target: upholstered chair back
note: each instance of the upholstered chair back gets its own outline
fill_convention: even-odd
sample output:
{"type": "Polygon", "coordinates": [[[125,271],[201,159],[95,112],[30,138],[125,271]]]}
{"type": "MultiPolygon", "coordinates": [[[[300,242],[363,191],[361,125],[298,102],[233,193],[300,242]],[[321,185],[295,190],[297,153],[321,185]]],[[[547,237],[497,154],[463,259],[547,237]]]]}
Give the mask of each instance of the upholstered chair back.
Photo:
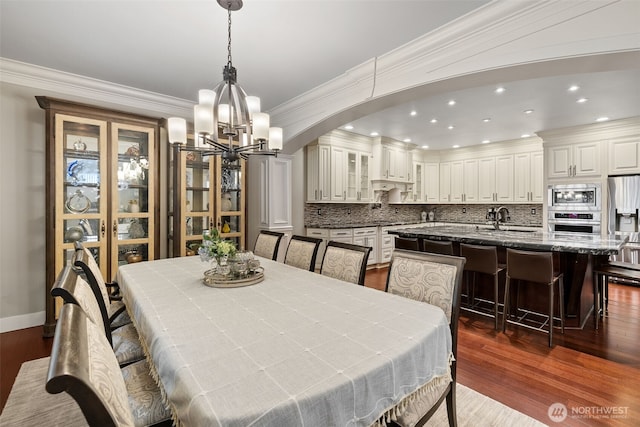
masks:
{"type": "Polygon", "coordinates": [[[364,285],[364,280],[368,258],[372,247],[344,243],[333,241],[329,241],[326,248],[321,268],[321,274],[341,280],[361,285],[364,285]]]}
{"type": "Polygon", "coordinates": [[[323,239],[294,235],[291,239],[287,248],[284,263],[299,268],[311,271],[314,271],[319,246],[323,239]]]}
{"type": "Polygon", "coordinates": [[[273,232],[264,230],[259,233],[254,248],[254,254],[261,257],[266,258],[273,260],[277,259],[279,245],[284,233],[273,232]]]}

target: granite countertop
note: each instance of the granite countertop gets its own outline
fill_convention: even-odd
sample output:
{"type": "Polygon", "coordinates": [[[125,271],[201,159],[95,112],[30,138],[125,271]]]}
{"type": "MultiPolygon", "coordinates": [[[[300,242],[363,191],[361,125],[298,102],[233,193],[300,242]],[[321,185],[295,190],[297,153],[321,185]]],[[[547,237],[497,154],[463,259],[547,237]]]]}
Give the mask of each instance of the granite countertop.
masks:
{"type": "Polygon", "coordinates": [[[306,228],[336,229],[358,228],[369,227],[387,226],[406,225],[410,225],[417,226],[424,223],[416,221],[406,222],[408,221],[394,221],[383,220],[379,221],[360,222],[346,223],[313,223],[305,224],[306,228]]]}
{"type": "Polygon", "coordinates": [[[614,236],[610,238],[603,238],[599,235],[585,234],[579,233],[505,230],[496,230],[470,227],[452,226],[436,226],[434,227],[414,227],[389,231],[390,234],[395,234],[407,237],[416,237],[459,242],[473,244],[493,245],[517,249],[580,253],[599,255],[617,254],[628,239],[627,237],[621,239],[614,236]]]}
{"type": "MultiPolygon", "coordinates": [[[[450,221],[428,221],[424,222],[416,221],[399,221],[381,220],[379,221],[345,223],[311,223],[305,224],[305,228],[336,229],[359,228],[367,227],[390,226],[398,226],[405,225],[409,227],[418,227],[428,225],[431,227],[435,224],[446,224],[450,221]]],[[[509,226],[500,226],[506,230],[521,230],[521,229],[533,231],[541,230],[541,227],[529,226],[507,225],[509,226]]],[[[462,227],[487,227],[488,222],[483,222],[481,223],[467,223],[462,227]]],[[[460,224],[458,221],[451,224],[460,224]]]]}

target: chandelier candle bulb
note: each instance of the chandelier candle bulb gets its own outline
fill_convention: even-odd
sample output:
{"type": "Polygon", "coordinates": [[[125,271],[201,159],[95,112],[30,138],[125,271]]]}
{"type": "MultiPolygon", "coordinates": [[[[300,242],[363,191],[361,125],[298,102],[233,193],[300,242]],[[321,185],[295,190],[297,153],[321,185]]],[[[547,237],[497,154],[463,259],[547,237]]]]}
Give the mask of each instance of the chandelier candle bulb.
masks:
{"type": "Polygon", "coordinates": [[[173,144],[175,143],[180,144],[186,144],[187,140],[187,132],[186,119],[176,117],[172,117],[167,120],[168,122],[169,142],[173,144]]]}
{"type": "Polygon", "coordinates": [[[269,127],[269,134],[268,145],[270,150],[282,150],[283,144],[283,131],[281,127],[269,127]]]}
{"type": "Polygon", "coordinates": [[[228,104],[220,104],[218,107],[218,119],[220,123],[229,124],[231,124],[231,120],[234,116],[234,108],[228,104]]]}
{"type": "Polygon", "coordinates": [[[211,106],[202,104],[197,104],[194,108],[195,129],[198,136],[202,134],[210,135],[214,133],[213,111],[211,106]]]}
{"type": "Polygon", "coordinates": [[[260,98],[256,96],[248,96],[244,99],[246,100],[248,110],[251,118],[253,118],[253,114],[256,113],[260,112],[261,107],[260,98]]]}
{"type": "Polygon", "coordinates": [[[215,103],[216,93],[215,91],[206,89],[203,89],[199,90],[199,104],[206,105],[213,107],[214,103],[215,103]]]}
{"type": "Polygon", "coordinates": [[[254,113],[253,118],[253,136],[254,140],[268,140],[269,136],[269,126],[270,122],[268,114],[260,112],[261,113],[254,113]]]}

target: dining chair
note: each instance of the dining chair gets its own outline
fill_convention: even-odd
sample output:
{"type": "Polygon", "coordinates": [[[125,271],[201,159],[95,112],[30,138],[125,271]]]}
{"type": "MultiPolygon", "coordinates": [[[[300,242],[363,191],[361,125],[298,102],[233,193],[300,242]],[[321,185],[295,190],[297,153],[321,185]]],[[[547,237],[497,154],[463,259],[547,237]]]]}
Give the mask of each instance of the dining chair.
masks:
{"type": "Polygon", "coordinates": [[[446,399],[449,426],[457,426],[456,405],[456,370],[458,322],[460,306],[461,285],[466,258],[445,255],[404,250],[395,250],[391,259],[387,278],[386,291],[392,294],[398,295],[440,307],[444,312],[448,320],[452,338],[452,347],[453,359],[451,363],[451,381],[439,385],[418,395],[415,399],[409,401],[405,411],[400,414],[395,422],[401,426],[420,426],[425,424],[436,411],[442,402],[446,399]]]}
{"type": "Polygon", "coordinates": [[[80,306],[73,304],[63,304],[54,337],[48,374],[45,388],[50,395],[66,392],[76,401],[90,426],[129,426],[172,425],[171,412],[164,404],[161,392],[150,373],[149,366],[145,360],[120,368],[100,327],[90,320],[80,306]]]}
{"type": "Polygon", "coordinates": [[[395,236],[394,248],[399,249],[413,250],[418,251],[419,249],[419,238],[411,238],[407,237],[395,236]]]}
{"type": "Polygon", "coordinates": [[[97,299],[92,288],[80,274],[71,266],[65,266],[56,279],[51,290],[51,295],[55,297],[61,297],[65,303],[78,305],[94,323],[104,330],[104,334],[114,353],[117,361],[122,366],[144,359],[145,355],[137,331],[132,323],[127,324],[115,329],[111,329],[104,311],[100,306],[101,300],[97,299]]]}
{"type": "Polygon", "coordinates": [[[326,248],[320,270],[320,274],[360,285],[364,285],[367,263],[372,248],[371,247],[334,241],[329,241],[326,248]]]}
{"type": "Polygon", "coordinates": [[[502,327],[504,333],[508,324],[519,325],[531,329],[538,330],[548,333],[548,346],[553,348],[553,340],[554,320],[558,320],[562,333],[564,333],[564,286],[563,281],[564,275],[560,273],[556,274],[554,269],[552,252],[540,252],[516,250],[507,248],[507,268],[504,298],[504,311],[502,327]],[[536,286],[544,290],[546,285],[548,297],[548,313],[538,313],[545,319],[539,323],[527,321],[536,314],[531,311],[519,310],[519,299],[517,293],[513,306],[515,314],[512,319],[511,310],[512,306],[511,299],[511,291],[514,282],[521,286],[536,286]],[[559,315],[554,317],[554,308],[556,301],[554,290],[557,286],[557,304],[559,311],[559,315]],[[547,330],[543,329],[547,324],[547,330]]]}
{"type": "Polygon", "coordinates": [[[422,245],[421,250],[425,252],[447,255],[454,255],[453,242],[449,241],[439,241],[427,239],[422,239],[422,245]]]}
{"type": "Polygon", "coordinates": [[[317,255],[322,239],[298,235],[293,235],[288,245],[285,257],[284,263],[292,266],[314,272],[317,255]]]}
{"type": "Polygon", "coordinates": [[[464,270],[466,274],[467,304],[460,306],[464,310],[487,316],[492,316],[494,319],[494,327],[496,331],[499,330],[499,281],[500,273],[505,270],[505,266],[498,263],[498,256],[496,246],[473,245],[462,243],[460,245],[460,256],[466,259],[464,270]],[[484,298],[476,298],[476,294],[477,276],[479,275],[490,276],[492,280],[493,295],[491,303],[492,307],[492,314],[489,313],[480,306],[489,302],[484,298]]]}
{"type": "Polygon", "coordinates": [[[255,255],[270,259],[275,261],[277,259],[279,246],[284,233],[276,232],[268,230],[261,230],[256,240],[253,251],[255,255]]]}
{"type": "Polygon", "coordinates": [[[102,275],[101,271],[90,250],[83,246],[81,242],[75,242],[75,252],[73,256],[73,265],[81,269],[87,281],[91,286],[96,296],[96,298],[103,301],[101,308],[104,307],[106,317],[111,328],[117,328],[132,322],[126,310],[126,308],[119,293],[119,287],[117,283],[113,282],[107,283],[102,275]]]}

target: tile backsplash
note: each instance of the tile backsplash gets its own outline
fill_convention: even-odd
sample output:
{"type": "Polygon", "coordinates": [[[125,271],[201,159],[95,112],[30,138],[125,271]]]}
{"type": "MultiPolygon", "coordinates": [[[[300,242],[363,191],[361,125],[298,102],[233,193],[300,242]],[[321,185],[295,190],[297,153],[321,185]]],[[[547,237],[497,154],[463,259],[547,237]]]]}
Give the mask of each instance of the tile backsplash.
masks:
{"type": "MultiPolygon", "coordinates": [[[[434,210],[436,221],[464,223],[484,223],[487,210],[491,208],[497,208],[499,204],[482,205],[478,204],[434,205],[427,204],[421,205],[388,204],[388,193],[383,192],[379,203],[357,204],[306,203],[304,215],[305,226],[333,226],[343,224],[347,226],[351,224],[375,224],[381,222],[398,222],[403,223],[420,222],[422,211],[428,212],[434,210]]],[[[542,204],[508,204],[507,206],[511,218],[510,225],[541,227],[543,222],[542,213],[543,208],[542,204]]]]}

